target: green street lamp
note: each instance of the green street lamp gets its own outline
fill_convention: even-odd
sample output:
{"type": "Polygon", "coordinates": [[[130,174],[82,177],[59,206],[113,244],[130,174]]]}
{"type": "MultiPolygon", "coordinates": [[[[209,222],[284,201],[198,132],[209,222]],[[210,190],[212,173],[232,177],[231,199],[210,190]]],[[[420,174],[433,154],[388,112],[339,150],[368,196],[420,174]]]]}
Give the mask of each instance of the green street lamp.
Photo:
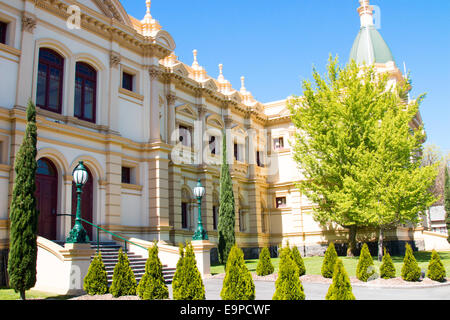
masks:
{"type": "Polygon", "coordinates": [[[66,240],[67,243],[87,243],[90,241],[86,231],[83,227],[81,221],[81,200],[82,188],[86,183],[88,179],[88,173],[86,169],[83,164],[83,161],[79,161],[78,166],[74,170],[72,174],[77,190],[77,206],[75,223],[73,228],[70,232],[66,240]]]}
{"type": "Polygon", "coordinates": [[[199,178],[197,185],[198,186],[193,189],[194,194],[197,199],[198,203],[198,217],[197,228],[194,234],[193,239],[194,240],[208,240],[207,232],[206,231],[203,227],[202,221],[201,210],[201,204],[202,198],[205,194],[205,189],[202,185],[200,180],[199,178]]]}

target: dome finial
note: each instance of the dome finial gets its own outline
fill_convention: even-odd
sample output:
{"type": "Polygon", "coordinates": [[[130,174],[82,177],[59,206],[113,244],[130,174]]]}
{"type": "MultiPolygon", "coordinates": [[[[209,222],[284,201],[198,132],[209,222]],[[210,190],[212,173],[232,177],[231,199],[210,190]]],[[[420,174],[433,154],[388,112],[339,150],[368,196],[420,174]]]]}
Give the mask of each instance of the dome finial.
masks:
{"type": "Polygon", "coordinates": [[[365,27],[373,25],[373,15],[374,7],[370,5],[370,1],[368,0],[359,0],[360,5],[362,5],[358,8],[358,12],[360,16],[361,22],[361,27],[365,27]]]}
{"type": "Polygon", "coordinates": [[[146,0],[146,7],[147,9],[146,14],[151,16],[150,10],[151,8],[151,0],[146,0]]]}

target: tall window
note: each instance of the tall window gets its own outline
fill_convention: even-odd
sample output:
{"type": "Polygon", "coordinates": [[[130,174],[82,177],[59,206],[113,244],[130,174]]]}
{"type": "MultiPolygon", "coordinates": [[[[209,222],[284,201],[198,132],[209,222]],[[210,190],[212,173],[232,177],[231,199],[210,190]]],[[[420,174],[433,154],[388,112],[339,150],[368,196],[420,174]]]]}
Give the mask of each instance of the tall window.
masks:
{"type": "Polygon", "coordinates": [[[182,227],[183,229],[187,229],[188,227],[188,203],[183,202],[182,205],[182,227]]]}
{"type": "Polygon", "coordinates": [[[218,226],[218,216],[219,210],[218,206],[214,205],[213,208],[213,230],[217,230],[218,226]]]}
{"type": "Polygon", "coordinates": [[[122,88],[127,89],[125,90],[133,91],[133,81],[134,77],[132,74],[125,72],[123,72],[122,77],[122,88]]]}
{"type": "Polygon", "coordinates": [[[62,107],[63,69],[64,71],[64,58],[54,51],[50,49],[42,48],[39,52],[38,81],[37,79],[37,92],[36,103],[40,108],[59,113],[61,113],[62,107]]]}
{"type": "Polygon", "coordinates": [[[180,125],[179,128],[179,140],[183,146],[190,147],[191,147],[191,139],[192,133],[191,135],[192,129],[189,127],[180,125]]]}
{"type": "Polygon", "coordinates": [[[5,44],[6,44],[6,36],[7,24],[3,22],[0,22],[0,43],[5,44]]]}
{"type": "Polygon", "coordinates": [[[74,114],[77,118],[91,122],[96,122],[96,98],[97,76],[97,71],[85,63],[79,62],[76,65],[75,93],[74,114]]]}
{"type": "Polygon", "coordinates": [[[210,136],[209,141],[209,145],[210,151],[212,155],[216,155],[216,137],[214,136],[210,136]]]}
{"type": "Polygon", "coordinates": [[[131,168],[127,167],[122,167],[122,183],[129,184],[131,184],[132,183],[131,178],[131,168]]]}

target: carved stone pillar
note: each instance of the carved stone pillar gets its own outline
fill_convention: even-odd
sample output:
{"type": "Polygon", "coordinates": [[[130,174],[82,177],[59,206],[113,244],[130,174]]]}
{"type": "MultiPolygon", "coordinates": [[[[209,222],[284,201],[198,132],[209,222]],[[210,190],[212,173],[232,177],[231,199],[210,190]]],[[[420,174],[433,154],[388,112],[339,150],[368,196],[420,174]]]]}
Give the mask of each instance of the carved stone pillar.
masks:
{"type": "Polygon", "coordinates": [[[119,53],[112,51],[110,54],[110,73],[109,96],[109,115],[108,124],[111,130],[115,131],[119,131],[119,127],[118,118],[119,118],[118,111],[118,92],[120,85],[120,78],[121,80],[120,69],[121,56],[119,53]]]}
{"type": "Polygon", "coordinates": [[[158,67],[154,66],[149,67],[150,83],[150,88],[151,86],[150,93],[150,143],[161,142],[160,133],[159,102],[159,98],[160,86],[159,79],[161,72],[158,67]]]}
{"type": "Polygon", "coordinates": [[[174,93],[170,93],[166,95],[166,96],[168,108],[168,130],[167,135],[169,144],[173,144],[177,142],[175,133],[176,127],[176,117],[175,108],[176,96],[174,93]]]}

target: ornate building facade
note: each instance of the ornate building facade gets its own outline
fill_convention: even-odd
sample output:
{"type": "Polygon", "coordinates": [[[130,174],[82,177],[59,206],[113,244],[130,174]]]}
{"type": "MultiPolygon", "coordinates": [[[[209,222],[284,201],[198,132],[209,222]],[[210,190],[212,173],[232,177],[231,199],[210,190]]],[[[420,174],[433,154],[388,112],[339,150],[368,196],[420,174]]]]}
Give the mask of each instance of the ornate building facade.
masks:
{"type": "MultiPolygon", "coordinates": [[[[245,86],[244,77],[240,90],[234,89],[226,78],[221,64],[218,79],[208,76],[195,49],[192,64],[179,61],[175,53],[175,41],[151,15],[151,1],[146,1],[147,11],[143,19],[139,20],[128,15],[118,0],[0,0],[0,236],[3,253],[8,247],[9,211],[14,179],[14,161],[25,131],[27,101],[31,98],[37,106],[38,146],[37,198],[40,212],[39,235],[52,240],[64,240],[72,227],[72,218],[60,215],[75,212],[75,189],[72,182],[72,171],[81,159],[89,170],[89,181],[83,191],[83,218],[110,231],[126,236],[149,240],[156,239],[174,244],[191,239],[196,226],[196,201],[192,191],[199,178],[207,190],[203,203],[204,223],[211,241],[217,240],[222,132],[226,132],[236,203],[236,227],[237,241],[250,254],[265,246],[277,246],[285,240],[304,248],[304,254],[320,252],[329,240],[345,239],[346,231],[325,231],[313,220],[312,205],[294,186],[301,178],[292,157],[290,142],[295,131],[284,100],[265,104],[255,100],[245,86]]],[[[403,79],[388,48],[372,24],[372,8],[367,1],[360,1],[361,30],[352,50],[352,58],[376,64],[380,70],[390,72],[394,82],[403,79]]],[[[85,226],[91,238],[95,238],[91,228],[85,226]]]]}

